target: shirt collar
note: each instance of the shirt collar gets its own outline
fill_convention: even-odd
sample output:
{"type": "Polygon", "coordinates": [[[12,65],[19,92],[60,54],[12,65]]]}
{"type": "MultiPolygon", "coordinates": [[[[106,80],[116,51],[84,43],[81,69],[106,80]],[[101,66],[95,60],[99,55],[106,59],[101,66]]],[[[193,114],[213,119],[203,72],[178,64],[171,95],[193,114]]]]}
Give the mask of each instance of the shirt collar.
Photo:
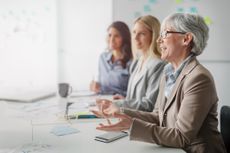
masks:
{"type": "Polygon", "coordinates": [[[106,61],[110,61],[112,57],[112,53],[113,52],[109,51],[108,52],[105,56],[106,61]]]}
{"type": "Polygon", "coordinates": [[[121,65],[121,63],[122,65],[121,60],[117,60],[113,62],[115,63],[112,62],[112,55],[113,57],[112,51],[108,51],[106,55],[105,56],[106,61],[111,64],[114,65],[121,65]]]}
{"type": "Polygon", "coordinates": [[[169,63],[165,66],[164,71],[164,72],[167,77],[173,77],[175,80],[177,78],[182,70],[186,64],[187,62],[188,64],[188,62],[191,58],[192,56],[193,58],[193,54],[190,55],[182,62],[178,68],[174,71],[174,69],[171,63],[169,63]]]}

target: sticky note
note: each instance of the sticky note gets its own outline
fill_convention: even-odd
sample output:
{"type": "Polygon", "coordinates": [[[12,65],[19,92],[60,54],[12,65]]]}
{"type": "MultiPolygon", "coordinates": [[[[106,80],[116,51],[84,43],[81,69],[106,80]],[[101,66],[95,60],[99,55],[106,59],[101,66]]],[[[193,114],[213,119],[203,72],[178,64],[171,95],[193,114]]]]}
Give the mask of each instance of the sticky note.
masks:
{"type": "Polygon", "coordinates": [[[205,22],[207,25],[211,25],[213,23],[212,19],[208,16],[205,16],[204,18],[205,22]]]}
{"type": "Polygon", "coordinates": [[[151,7],[148,5],[144,5],[144,9],[143,7],[144,11],[145,12],[151,12],[151,7]]]}
{"type": "Polygon", "coordinates": [[[180,4],[184,1],[182,0],[175,0],[176,5],[177,4],[180,4]]]}

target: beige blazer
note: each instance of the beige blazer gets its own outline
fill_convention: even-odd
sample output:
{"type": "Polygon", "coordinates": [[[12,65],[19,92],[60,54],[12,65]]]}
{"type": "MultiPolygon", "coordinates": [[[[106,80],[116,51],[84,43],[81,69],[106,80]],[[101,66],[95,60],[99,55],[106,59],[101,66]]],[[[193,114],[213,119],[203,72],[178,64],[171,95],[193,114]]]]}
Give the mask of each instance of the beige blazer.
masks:
{"type": "Polygon", "coordinates": [[[141,112],[125,109],[124,113],[134,117],[134,121],[130,130],[130,140],[138,140],[162,145],[172,147],[183,148],[186,152],[193,153],[224,153],[226,152],[222,138],[217,128],[218,124],[217,111],[217,105],[218,99],[213,78],[209,71],[205,68],[193,57],[191,61],[185,66],[177,79],[170,97],[166,100],[164,94],[165,76],[162,77],[158,97],[154,111],[150,113],[146,112],[141,112]]]}

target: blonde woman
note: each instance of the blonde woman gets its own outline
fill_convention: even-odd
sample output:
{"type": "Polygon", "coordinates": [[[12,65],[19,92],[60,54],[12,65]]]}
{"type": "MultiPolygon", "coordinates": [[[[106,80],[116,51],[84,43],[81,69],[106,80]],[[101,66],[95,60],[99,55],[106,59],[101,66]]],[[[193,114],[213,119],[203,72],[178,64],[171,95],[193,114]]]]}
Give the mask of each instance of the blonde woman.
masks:
{"type": "MultiPolygon", "coordinates": [[[[134,56],[135,58],[130,68],[131,74],[128,85],[128,88],[126,98],[119,95],[114,96],[115,102],[114,100],[114,104],[118,107],[123,107],[146,111],[152,111],[158,94],[159,80],[162,74],[162,71],[165,64],[160,58],[161,55],[159,47],[157,45],[156,41],[159,35],[160,29],[160,23],[157,18],[150,15],[140,17],[135,20],[132,35],[132,39],[134,46],[134,56]]],[[[97,102],[99,105],[102,101],[106,103],[112,103],[112,102],[104,99],[100,99],[97,102]]]]}

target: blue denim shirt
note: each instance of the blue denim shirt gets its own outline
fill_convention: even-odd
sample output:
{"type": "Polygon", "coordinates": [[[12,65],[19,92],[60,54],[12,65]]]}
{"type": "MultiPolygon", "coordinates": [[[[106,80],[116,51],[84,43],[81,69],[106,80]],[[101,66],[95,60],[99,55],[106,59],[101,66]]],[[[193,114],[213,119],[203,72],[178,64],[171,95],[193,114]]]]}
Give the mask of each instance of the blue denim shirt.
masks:
{"type": "Polygon", "coordinates": [[[175,84],[176,80],[184,67],[186,65],[193,55],[192,53],[191,55],[186,58],[174,72],[174,69],[171,63],[169,63],[165,66],[164,71],[164,73],[166,77],[165,95],[166,98],[170,98],[169,97],[172,91],[175,84]]]}
{"type": "Polygon", "coordinates": [[[110,51],[106,51],[108,52],[104,52],[100,55],[99,62],[99,81],[101,89],[101,94],[120,94],[124,96],[126,96],[127,87],[130,74],[129,73],[129,68],[131,63],[131,59],[126,65],[126,68],[123,68],[121,62],[122,61],[114,61],[116,62],[112,63],[112,52],[110,51]]]}

